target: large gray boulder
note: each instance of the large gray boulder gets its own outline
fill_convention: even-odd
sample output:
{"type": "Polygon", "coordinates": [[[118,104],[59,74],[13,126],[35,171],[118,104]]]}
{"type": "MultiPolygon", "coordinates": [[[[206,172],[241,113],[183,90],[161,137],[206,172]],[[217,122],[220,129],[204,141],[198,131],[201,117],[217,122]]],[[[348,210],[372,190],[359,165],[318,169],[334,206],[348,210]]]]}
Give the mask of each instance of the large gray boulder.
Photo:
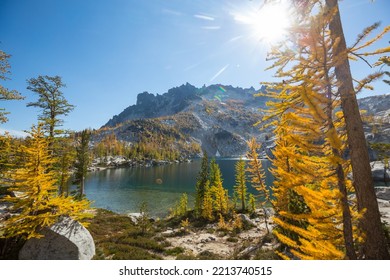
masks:
{"type": "Polygon", "coordinates": [[[64,217],[60,221],[49,228],[43,229],[41,233],[45,236],[39,239],[35,238],[29,239],[22,248],[19,254],[19,259],[26,260],[91,260],[95,253],[95,246],[93,238],[87,229],[78,222],[71,219],[72,218],[64,217]]]}

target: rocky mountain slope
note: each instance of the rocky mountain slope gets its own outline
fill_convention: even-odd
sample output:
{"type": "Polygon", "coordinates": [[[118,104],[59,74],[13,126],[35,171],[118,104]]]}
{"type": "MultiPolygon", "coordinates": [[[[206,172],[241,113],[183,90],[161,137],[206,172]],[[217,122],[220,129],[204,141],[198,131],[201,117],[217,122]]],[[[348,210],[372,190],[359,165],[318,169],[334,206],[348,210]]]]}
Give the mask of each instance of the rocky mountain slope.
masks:
{"type": "Polygon", "coordinates": [[[381,95],[368,97],[364,98],[358,100],[359,106],[360,109],[365,111],[363,114],[364,128],[367,141],[371,143],[390,143],[390,94],[381,95]]]}
{"type": "MultiPolygon", "coordinates": [[[[119,114],[114,116],[95,135],[95,141],[107,134],[115,134],[118,140],[132,143],[147,139],[149,135],[158,133],[162,138],[167,137],[192,146],[199,145],[212,156],[237,157],[245,154],[247,150],[246,140],[254,136],[261,142],[268,142],[272,147],[272,131],[261,131],[255,125],[262,117],[261,109],[266,108],[267,97],[254,97],[256,93],[264,91],[265,87],[258,89],[251,88],[245,89],[231,86],[215,85],[205,86],[198,88],[188,83],[171,89],[162,95],[143,92],[138,95],[136,104],[128,107],[119,114]]],[[[367,111],[365,121],[366,137],[371,141],[381,141],[390,142],[390,127],[389,123],[390,105],[390,94],[359,99],[360,108],[367,111]],[[381,129],[373,129],[375,123],[381,121],[381,129]]],[[[193,156],[187,152],[187,156],[193,156]]]]}
{"type": "Polygon", "coordinates": [[[177,133],[177,139],[184,137],[189,144],[197,143],[212,156],[220,156],[224,157],[239,156],[245,154],[247,147],[245,141],[254,136],[263,141],[267,133],[259,131],[255,124],[261,119],[262,113],[258,110],[265,107],[266,98],[253,96],[261,90],[236,88],[231,86],[213,85],[207,87],[197,88],[187,83],[187,84],[171,89],[163,95],[155,95],[145,92],[138,95],[136,104],[128,107],[122,112],[111,119],[103,126],[101,135],[114,133],[119,140],[130,142],[137,141],[142,130],[147,126],[153,130],[158,129],[177,133]]]}

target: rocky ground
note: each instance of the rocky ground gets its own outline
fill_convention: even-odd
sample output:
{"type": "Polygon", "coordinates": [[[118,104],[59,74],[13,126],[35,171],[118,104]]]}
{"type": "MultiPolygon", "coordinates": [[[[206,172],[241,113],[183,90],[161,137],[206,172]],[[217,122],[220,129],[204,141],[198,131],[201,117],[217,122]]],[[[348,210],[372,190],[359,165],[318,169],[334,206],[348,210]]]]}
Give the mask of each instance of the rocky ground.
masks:
{"type": "MultiPolygon", "coordinates": [[[[223,259],[242,259],[240,258],[250,259],[254,257],[256,251],[260,249],[264,251],[273,251],[278,245],[275,240],[268,238],[266,229],[262,213],[258,213],[258,217],[254,219],[250,219],[247,215],[239,215],[249,229],[243,230],[242,232],[232,235],[222,231],[219,232],[217,223],[213,224],[209,224],[203,228],[199,229],[190,229],[183,235],[176,235],[180,229],[169,229],[161,233],[171,245],[172,248],[177,247],[184,248],[184,255],[194,256],[201,255],[207,252],[221,257],[223,259]]],[[[165,256],[164,259],[175,259],[171,256],[165,256]]],[[[273,224],[271,219],[269,229],[272,230],[273,224]]]]}
{"type": "MultiPolygon", "coordinates": [[[[257,218],[249,220],[253,227],[240,233],[233,237],[217,231],[217,224],[211,224],[199,230],[189,230],[183,237],[176,234],[180,229],[169,229],[161,233],[171,245],[172,248],[176,247],[180,247],[184,249],[184,254],[195,256],[208,252],[214,255],[217,255],[224,259],[253,259],[260,248],[264,252],[271,252],[278,247],[278,243],[273,239],[267,238],[267,233],[263,219],[257,218]]],[[[382,221],[390,225],[390,188],[383,187],[376,189],[378,199],[378,203],[382,221]]],[[[164,256],[164,259],[175,259],[175,256],[164,256]]],[[[273,225],[272,220],[270,222],[270,229],[272,229],[273,225]]]]}
{"type": "MultiPolygon", "coordinates": [[[[117,259],[178,259],[183,258],[204,259],[263,259],[275,257],[274,250],[278,245],[276,241],[267,235],[262,211],[260,210],[251,218],[246,215],[240,215],[246,225],[243,231],[235,233],[218,230],[218,222],[198,227],[192,226],[184,229],[176,225],[169,225],[164,221],[154,235],[140,237],[134,221],[127,216],[122,217],[114,213],[110,214],[100,210],[101,213],[91,220],[90,230],[97,244],[98,254],[98,259],[110,259],[113,255],[117,259]],[[127,255],[131,251],[133,255],[127,255]],[[258,255],[263,253],[268,255],[258,255]]],[[[384,186],[375,188],[382,220],[385,224],[390,225],[390,187],[385,186],[386,182],[383,182],[384,186]]],[[[8,204],[3,201],[0,205],[0,236],[2,221],[9,215],[8,204]]],[[[378,180],[383,177],[383,166],[377,161],[372,167],[378,176],[378,180]]],[[[272,230],[273,224],[271,218],[270,223],[270,230],[272,230]]]]}
{"type": "Polygon", "coordinates": [[[382,221],[390,225],[390,188],[388,187],[379,187],[381,188],[376,188],[376,192],[378,200],[379,209],[381,214],[382,221]]]}

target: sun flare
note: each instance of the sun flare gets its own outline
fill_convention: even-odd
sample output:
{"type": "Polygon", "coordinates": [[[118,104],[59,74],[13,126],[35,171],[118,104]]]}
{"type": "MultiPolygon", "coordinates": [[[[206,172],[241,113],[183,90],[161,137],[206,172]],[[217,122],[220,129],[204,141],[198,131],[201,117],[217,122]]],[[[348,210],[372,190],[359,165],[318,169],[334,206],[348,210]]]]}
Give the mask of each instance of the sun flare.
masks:
{"type": "Polygon", "coordinates": [[[237,22],[248,25],[250,34],[254,39],[264,41],[268,43],[275,43],[282,39],[287,32],[288,27],[291,25],[289,18],[288,6],[285,2],[281,1],[279,2],[266,4],[262,8],[255,11],[248,12],[244,12],[239,14],[235,14],[234,18],[237,22]]]}

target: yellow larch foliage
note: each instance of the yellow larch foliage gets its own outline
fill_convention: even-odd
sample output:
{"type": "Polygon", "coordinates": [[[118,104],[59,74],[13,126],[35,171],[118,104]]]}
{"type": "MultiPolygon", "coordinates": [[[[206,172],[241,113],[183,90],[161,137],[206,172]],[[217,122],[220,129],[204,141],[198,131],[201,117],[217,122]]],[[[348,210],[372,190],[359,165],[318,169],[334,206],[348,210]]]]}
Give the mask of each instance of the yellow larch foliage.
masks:
{"type": "Polygon", "coordinates": [[[211,189],[208,185],[208,180],[206,185],[205,190],[203,201],[203,204],[201,210],[201,216],[205,219],[210,221],[214,219],[213,212],[213,199],[211,189]]]}
{"type": "Polygon", "coordinates": [[[261,147],[257,142],[255,138],[251,138],[247,143],[249,148],[249,152],[247,154],[247,158],[249,159],[249,163],[247,169],[252,187],[258,191],[259,195],[258,194],[259,199],[258,200],[262,209],[263,209],[264,215],[265,225],[268,233],[269,232],[268,225],[268,217],[267,212],[265,208],[266,204],[270,202],[270,198],[269,191],[265,183],[265,174],[263,170],[262,164],[258,154],[258,151],[261,147]]]}
{"type": "Polygon", "coordinates": [[[216,163],[212,161],[211,165],[213,172],[211,172],[213,175],[210,181],[211,186],[210,190],[212,195],[213,201],[213,207],[215,212],[222,214],[226,214],[228,210],[228,205],[229,199],[228,194],[228,190],[223,187],[223,184],[221,172],[219,167],[216,163]]]}
{"type": "Polygon", "coordinates": [[[14,214],[5,222],[4,237],[20,236],[28,239],[34,237],[41,237],[40,230],[45,227],[53,224],[62,216],[69,216],[77,221],[89,215],[84,212],[89,206],[89,202],[84,200],[80,201],[76,201],[69,197],[59,196],[55,185],[57,181],[55,173],[52,168],[54,161],[48,149],[48,140],[44,135],[41,123],[32,129],[28,145],[20,147],[22,153],[25,158],[24,164],[13,171],[9,179],[9,190],[14,192],[15,197],[8,196],[3,199],[12,204],[11,211],[14,214]]]}
{"type": "Polygon", "coordinates": [[[285,246],[286,252],[280,252],[281,258],[322,259],[356,258],[356,248],[363,236],[357,230],[358,220],[362,213],[357,213],[355,200],[349,198],[348,194],[352,192],[352,184],[346,175],[351,172],[350,162],[343,157],[346,149],[346,137],[344,120],[342,114],[334,111],[340,104],[334,70],[339,61],[338,57],[334,56],[331,50],[338,42],[331,37],[328,26],[333,13],[327,13],[318,1],[316,8],[318,13],[302,18],[296,25],[289,43],[273,48],[268,58],[275,61],[271,68],[276,68],[276,76],[282,78],[284,82],[266,83],[269,92],[263,95],[270,97],[272,101],[267,104],[269,115],[264,118],[262,125],[275,127],[276,143],[272,161],[273,165],[272,172],[275,177],[273,192],[275,198],[273,202],[276,212],[275,222],[277,226],[274,234],[285,246]]]}

